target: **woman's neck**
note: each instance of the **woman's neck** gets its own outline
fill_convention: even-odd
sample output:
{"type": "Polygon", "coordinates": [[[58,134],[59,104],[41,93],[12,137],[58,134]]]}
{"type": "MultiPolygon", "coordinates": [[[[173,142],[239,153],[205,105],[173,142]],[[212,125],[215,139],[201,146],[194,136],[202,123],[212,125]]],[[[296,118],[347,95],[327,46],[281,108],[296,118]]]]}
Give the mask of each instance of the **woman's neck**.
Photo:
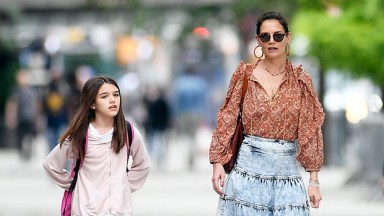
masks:
{"type": "Polygon", "coordinates": [[[264,67],[265,67],[270,71],[276,73],[285,69],[286,62],[287,58],[285,56],[284,58],[270,59],[264,59],[263,62],[264,67]]]}

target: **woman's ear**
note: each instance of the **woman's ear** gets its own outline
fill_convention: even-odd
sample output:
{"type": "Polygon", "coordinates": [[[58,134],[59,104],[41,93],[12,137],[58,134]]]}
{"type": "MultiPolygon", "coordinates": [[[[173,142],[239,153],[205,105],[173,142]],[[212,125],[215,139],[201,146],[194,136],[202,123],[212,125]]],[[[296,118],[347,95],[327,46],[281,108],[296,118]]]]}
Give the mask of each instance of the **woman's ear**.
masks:
{"type": "Polygon", "coordinates": [[[95,109],[95,105],[93,105],[95,104],[91,105],[91,109],[95,109]]]}
{"type": "Polygon", "coordinates": [[[286,36],[288,40],[288,44],[290,42],[291,36],[291,32],[288,32],[286,36]]]}
{"type": "Polygon", "coordinates": [[[255,37],[255,38],[258,45],[262,43],[261,42],[257,34],[255,37]]]}

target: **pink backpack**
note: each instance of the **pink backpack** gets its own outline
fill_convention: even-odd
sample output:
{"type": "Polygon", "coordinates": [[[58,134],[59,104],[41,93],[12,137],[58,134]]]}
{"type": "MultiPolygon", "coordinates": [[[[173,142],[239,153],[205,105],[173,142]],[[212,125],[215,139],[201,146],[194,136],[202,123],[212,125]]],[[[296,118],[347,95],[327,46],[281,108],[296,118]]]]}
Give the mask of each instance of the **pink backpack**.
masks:
{"type": "MultiPolygon", "coordinates": [[[[71,172],[71,176],[73,179],[72,181],[69,189],[64,191],[64,193],[61,205],[61,216],[70,216],[71,214],[71,207],[72,203],[73,191],[75,187],[78,175],[78,171],[79,171],[83,163],[84,162],[79,159],[77,159],[75,164],[75,160],[73,160],[72,165],[71,172]]],[[[127,130],[126,143],[128,143],[127,154],[127,164],[128,162],[130,152],[130,148],[132,144],[133,138],[134,137],[132,125],[127,121],[126,120],[127,126],[127,130]]],[[[87,150],[88,142],[88,130],[86,134],[86,139],[84,149],[85,147],[85,151],[87,150]]],[[[128,172],[129,171],[128,166],[126,172],[128,172]]]]}

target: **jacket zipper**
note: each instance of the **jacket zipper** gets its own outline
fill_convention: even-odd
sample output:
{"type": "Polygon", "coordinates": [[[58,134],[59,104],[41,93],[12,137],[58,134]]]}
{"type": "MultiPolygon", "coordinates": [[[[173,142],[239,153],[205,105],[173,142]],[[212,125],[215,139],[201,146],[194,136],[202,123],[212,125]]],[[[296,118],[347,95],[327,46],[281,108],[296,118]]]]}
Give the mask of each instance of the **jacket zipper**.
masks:
{"type": "Polygon", "coordinates": [[[110,201],[109,208],[109,213],[112,214],[112,210],[111,206],[112,202],[111,193],[112,188],[111,183],[111,176],[112,164],[111,149],[111,145],[109,148],[109,166],[110,164],[109,171],[109,189],[110,187],[109,192],[109,203],[110,201]]]}

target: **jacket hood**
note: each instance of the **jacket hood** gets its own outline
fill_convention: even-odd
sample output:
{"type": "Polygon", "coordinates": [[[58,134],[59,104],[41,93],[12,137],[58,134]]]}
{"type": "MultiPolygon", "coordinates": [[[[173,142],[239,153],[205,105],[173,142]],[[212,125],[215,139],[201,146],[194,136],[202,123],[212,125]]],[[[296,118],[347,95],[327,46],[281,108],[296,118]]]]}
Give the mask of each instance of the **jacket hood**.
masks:
{"type": "Polygon", "coordinates": [[[101,144],[109,142],[111,142],[114,129],[115,128],[111,128],[108,132],[104,134],[100,134],[92,124],[90,122],[88,130],[88,144],[101,144]]]}

